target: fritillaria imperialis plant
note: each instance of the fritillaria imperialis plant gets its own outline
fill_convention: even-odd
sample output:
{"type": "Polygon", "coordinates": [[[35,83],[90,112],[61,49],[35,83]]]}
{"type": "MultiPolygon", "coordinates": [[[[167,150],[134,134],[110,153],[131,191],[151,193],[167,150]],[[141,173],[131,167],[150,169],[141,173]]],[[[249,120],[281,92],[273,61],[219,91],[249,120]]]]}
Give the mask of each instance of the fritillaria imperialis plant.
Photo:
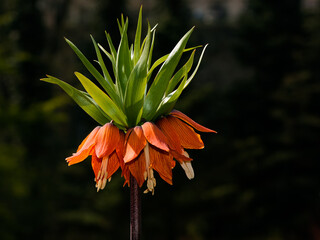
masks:
{"type": "Polygon", "coordinates": [[[189,155],[185,149],[202,149],[204,145],[199,135],[195,130],[202,132],[215,132],[197,123],[179,111],[173,110],[174,106],[182,92],[189,84],[196,74],[203,56],[206,46],[202,50],[198,62],[191,72],[196,47],[186,48],[187,42],[192,32],[193,28],[183,36],[170,53],[160,58],[152,63],[152,55],[154,46],[156,27],[152,28],[148,25],[146,37],[141,40],[142,24],[142,14],[140,10],[135,36],[133,44],[129,45],[127,33],[128,27],[128,19],[121,18],[118,22],[121,38],[118,48],[115,48],[110,36],[106,33],[109,51],[104,48],[91,37],[97,56],[97,65],[101,70],[97,69],[72,42],[66,39],[67,42],[94,78],[101,86],[99,87],[88,78],[79,72],[74,73],[86,91],[78,90],[67,83],[49,75],[41,80],[58,85],[89,115],[99,124],[82,142],[75,153],[66,159],[69,165],[78,163],[91,156],[92,167],[94,172],[97,191],[105,188],[107,182],[111,180],[112,175],[120,168],[126,184],[134,191],[131,195],[134,202],[141,187],[146,182],[146,192],[154,193],[156,182],[154,171],[167,183],[172,184],[172,170],[178,161],[189,179],[195,178],[189,155]],[[191,52],[190,56],[183,66],[176,68],[184,52],[191,52]],[[108,58],[112,65],[112,74],[106,67],[104,58],[108,58]]]}

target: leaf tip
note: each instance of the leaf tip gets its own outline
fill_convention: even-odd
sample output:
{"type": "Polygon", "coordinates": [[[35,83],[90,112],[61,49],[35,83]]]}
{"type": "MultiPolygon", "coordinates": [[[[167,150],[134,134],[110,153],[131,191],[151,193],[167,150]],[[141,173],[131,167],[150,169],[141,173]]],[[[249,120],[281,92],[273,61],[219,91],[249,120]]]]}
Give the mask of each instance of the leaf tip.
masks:
{"type": "Polygon", "coordinates": [[[77,77],[83,75],[79,72],[75,71],[74,73],[77,77]]]}

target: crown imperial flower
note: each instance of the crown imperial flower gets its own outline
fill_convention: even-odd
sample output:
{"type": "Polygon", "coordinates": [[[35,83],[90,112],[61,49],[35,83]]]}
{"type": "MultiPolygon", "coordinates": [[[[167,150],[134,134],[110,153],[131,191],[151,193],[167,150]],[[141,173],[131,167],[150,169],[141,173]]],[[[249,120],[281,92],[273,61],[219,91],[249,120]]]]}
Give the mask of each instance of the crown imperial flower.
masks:
{"type": "Polygon", "coordinates": [[[101,125],[96,127],[82,142],[75,153],[66,159],[69,166],[80,162],[91,156],[92,168],[94,172],[97,191],[105,188],[107,182],[111,180],[112,175],[120,168],[125,181],[124,185],[130,186],[130,176],[134,177],[140,187],[146,182],[147,188],[145,192],[153,193],[156,185],[155,170],[167,184],[172,184],[172,170],[178,161],[189,179],[195,178],[189,155],[185,149],[203,149],[204,145],[199,134],[195,130],[202,132],[216,132],[197,123],[182,113],[173,109],[175,104],[182,92],[189,84],[197,72],[205,50],[207,46],[203,48],[197,64],[191,73],[196,47],[185,48],[193,28],[183,36],[170,53],[160,58],[151,64],[155,38],[156,27],[152,28],[148,25],[146,37],[141,42],[142,22],[142,11],[140,10],[134,42],[130,46],[127,35],[128,19],[121,18],[118,22],[121,38],[117,51],[113,44],[110,35],[105,33],[109,47],[109,52],[99,44],[91,37],[97,56],[97,62],[102,71],[97,70],[77,47],[66,38],[67,42],[91,74],[101,86],[99,87],[83,74],[74,72],[86,91],[79,90],[59,79],[49,75],[41,80],[58,85],[90,116],[101,125]],[[183,66],[176,69],[183,53],[192,51],[189,58],[183,66]],[[106,67],[102,53],[108,58],[112,65],[113,75],[111,75],[106,67]],[[153,79],[153,72],[158,70],[153,79]]]}

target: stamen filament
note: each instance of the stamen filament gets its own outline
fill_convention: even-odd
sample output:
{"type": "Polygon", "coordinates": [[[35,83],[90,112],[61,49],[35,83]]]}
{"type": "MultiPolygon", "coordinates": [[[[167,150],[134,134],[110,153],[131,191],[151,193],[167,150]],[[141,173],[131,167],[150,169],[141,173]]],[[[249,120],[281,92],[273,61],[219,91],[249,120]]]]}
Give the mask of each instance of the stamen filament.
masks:
{"type": "Polygon", "coordinates": [[[144,177],[146,181],[147,179],[147,189],[143,193],[152,192],[152,195],[154,195],[154,189],[156,185],[156,179],[154,178],[153,169],[151,168],[150,161],[149,143],[147,142],[144,148],[145,157],[146,163],[146,172],[144,173],[144,177]]]}
{"type": "MultiPolygon", "coordinates": [[[[97,177],[96,181],[98,181],[96,185],[97,189],[97,193],[100,189],[102,190],[105,188],[108,178],[107,168],[108,164],[109,156],[103,158],[101,166],[97,177]]],[[[110,176],[109,181],[110,183],[111,178],[110,176]]]]}
{"type": "MultiPolygon", "coordinates": [[[[190,180],[194,178],[194,171],[192,167],[191,161],[187,161],[189,162],[184,162],[180,163],[181,167],[182,167],[186,174],[186,175],[190,180]]],[[[183,152],[184,156],[185,156],[189,158],[189,154],[185,151],[183,152]]]]}

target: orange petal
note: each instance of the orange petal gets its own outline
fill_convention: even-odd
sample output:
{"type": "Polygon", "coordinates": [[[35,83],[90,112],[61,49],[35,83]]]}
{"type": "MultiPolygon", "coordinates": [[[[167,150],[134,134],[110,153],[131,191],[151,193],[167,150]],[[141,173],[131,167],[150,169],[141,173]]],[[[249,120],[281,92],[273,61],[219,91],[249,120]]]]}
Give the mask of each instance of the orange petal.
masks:
{"type": "Polygon", "coordinates": [[[119,160],[117,155],[115,151],[114,153],[112,153],[110,157],[109,157],[107,169],[107,178],[110,178],[118,169],[120,165],[119,164],[119,160]]]}
{"type": "Polygon", "coordinates": [[[127,163],[131,161],[137,157],[146,144],[146,140],[141,127],[140,126],[136,126],[129,132],[126,134],[130,134],[126,143],[126,149],[124,158],[124,162],[127,163]]]}
{"type": "Polygon", "coordinates": [[[183,148],[182,150],[181,145],[179,137],[175,131],[175,130],[166,118],[161,118],[161,119],[157,121],[156,125],[159,127],[166,137],[167,138],[169,147],[174,150],[182,154],[183,152],[183,148]]]}
{"type": "Polygon", "coordinates": [[[157,171],[162,179],[171,185],[172,185],[172,162],[174,162],[172,157],[169,153],[159,150],[152,146],[151,145],[149,149],[150,157],[150,163],[152,168],[157,171]]]}
{"type": "Polygon", "coordinates": [[[95,150],[97,157],[101,158],[105,156],[109,156],[115,149],[118,144],[120,138],[119,134],[119,130],[116,126],[111,123],[108,123],[101,127],[97,134],[96,139],[96,143],[95,150]]]}
{"type": "Polygon", "coordinates": [[[175,159],[180,163],[192,161],[192,159],[188,157],[187,158],[184,154],[180,154],[173,150],[171,151],[170,152],[170,153],[173,157],[175,159]]]}
{"type": "Polygon", "coordinates": [[[95,179],[97,179],[98,174],[100,170],[102,162],[102,159],[98,158],[94,153],[92,156],[92,159],[91,164],[95,175],[95,179]]]}
{"type": "Polygon", "coordinates": [[[125,179],[125,181],[123,185],[124,187],[127,183],[129,188],[130,186],[130,174],[131,176],[129,169],[129,168],[126,164],[124,168],[122,168],[122,172],[121,177],[122,175],[125,179]]]}
{"type": "Polygon", "coordinates": [[[199,134],[198,134],[188,125],[177,118],[170,116],[167,117],[167,118],[170,124],[179,137],[181,144],[182,148],[195,149],[200,149],[204,148],[204,145],[199,134]]]}
{"type": "Polygon", "coordinates": [[[82,141],[77,150],[77,152],[81,150],[82,146],[83,148],[86,143],[87,143],[87,144],[93,140],[94,138],[93,138],[96,134],[100,128],[100,126],[96,126],[98,127],[94,128],[92,132],[82,141]],[[90,137],[92,140],[89,140],[90,137]]]}
{"type": "MultiPolygon", "coordinates": [[[[121,176],[123,176],[125,179],[125,181],[123,185],[124,187],[127,183],[129,187],[130,185],[130,172],[127,165],[125,165],[123,158],[124,158],[125,140],[126,142],[125,137],[126,137],[123,131],[120,131],[120,139],[118,145],[117,149],[116,147],[116,152],[118,156],[119,160],[119,164],[120,166],[122,171],[121,176]]],[[[131,128],[128,132],[128,134],[130,130],[132,130],[131,128]]]]}
{"type": "Polygon", "coordinates": [[[173,169],[176,165],[176,160],[175,162],[172,158],[171,165],[171,169],[173,169]]]}
{"type": "Polygon", "coordinates": [[[132,161],[129,163],[127,165],[131,173],[136,180],[140,188],[142,186],[145,180],[144,177],[144,173],[146,170],[146,164],[144,152],[140,152],[142,153],[138,156],[138,158],[133,161],[132,161]]]}
{"type": "Polygon", "coordinates": [[[204,132],[210,132],[217,133],[216,131],[212,130],[201,125],[197,123],[193,120],[181,112],[176,110],[174,110],[170,112],[170,116],[171,115],[180,119],[186,122],[192,126],[194,128],[199,131],[204,132]]]}
{"type": "Polygon", "coordinates": [[[125,137],[125,143],[127,143],[128,139],[131,134],[131,132],[132,132],[134,128],[131,128],[126,132],[125,137]]]}
{"type": "Polygon", "coordinates": [[[127,165],[125,165],[125,166],[122,170],[122,172],[121,177],[122,175],[125,179],[125,181],[123,185],[124,187],[127,183],[129,188],[130,186],[130,174],[131,176],[129,169],[127,165]]]}
{"type": "Polygon", "coordinates": [[[144,134],[144,135],[149,143],[157,147],[158,148],[168,152],[169,150],[167,143],[168,141],[166,137],[156,125],[150,122],[145,122],[142,126],[142,127],[144,134]]]}
{"type": "Polygon", "coordinates": [[[87,158],[92,152],[92,150],[95,144],[95,140],[97,133],[100,128],[101,127],[96,127],[82,142],[78,148],[77,152],[71,156],[65,159],[67,161],[69,166],[80,162],[87,158]]]}
{"type": "Polygon", "coordinates": [[[116,152],[118,156],[120,162],[120,166],[123,163],[124,164],[123,158],[124,156],[125,138],[125,135],[123,131],[120,130],[119,133],[119,140],[118,144],[116,148],[116,152]]]}

